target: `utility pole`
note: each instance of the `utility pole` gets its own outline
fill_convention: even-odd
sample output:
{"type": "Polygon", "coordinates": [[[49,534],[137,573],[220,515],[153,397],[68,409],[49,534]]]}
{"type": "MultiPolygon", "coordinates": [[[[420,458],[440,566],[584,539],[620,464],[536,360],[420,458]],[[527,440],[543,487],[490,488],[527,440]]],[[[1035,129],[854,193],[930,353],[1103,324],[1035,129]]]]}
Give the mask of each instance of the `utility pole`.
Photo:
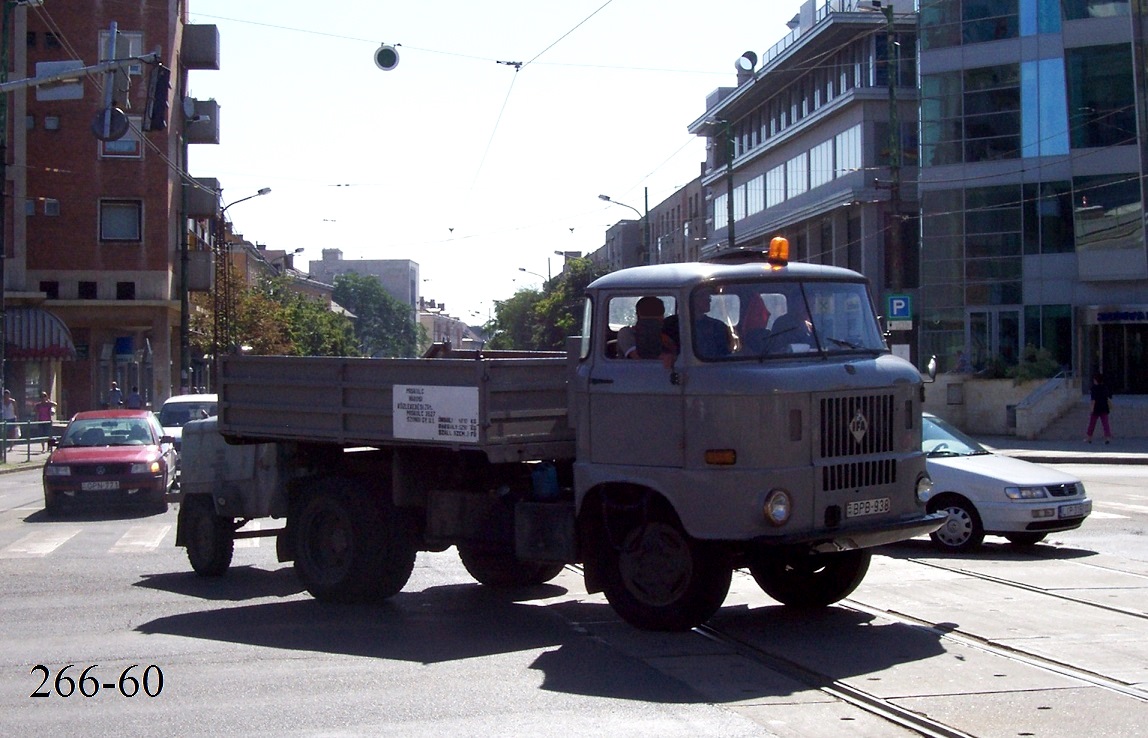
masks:
{"type": "Polygon", "coordinates": [[[888,139],[890,178],[889,188],[890,192],[889,204],[886,216],[886,238],[887,290],[898,291],[904,288],[905,260],[903,250],[901,206],[901,141],[896,88],[901,67],[900,52],[894,25],[894,9],[891,3],[881,7],[886,19],[886,33],[887,43],[886,56],[889,130],[888,139]]]}
{"type": "Polygon", "coordinates": [[[724,143],[726,147],[727,191],[727,212],[729,249],[735,248],[735,228],[734,187],[733,166],[735,151],[734,142],[730,120],[725,120],[723,130],[724,143]]]}

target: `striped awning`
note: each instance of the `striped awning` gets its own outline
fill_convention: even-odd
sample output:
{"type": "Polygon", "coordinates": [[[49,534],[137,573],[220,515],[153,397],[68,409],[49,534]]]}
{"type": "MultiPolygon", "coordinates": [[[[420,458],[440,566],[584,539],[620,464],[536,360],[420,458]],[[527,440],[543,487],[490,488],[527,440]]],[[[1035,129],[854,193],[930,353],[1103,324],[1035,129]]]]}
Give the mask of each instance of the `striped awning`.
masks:
{"type": "Polygon", "coordinates": [[[4,310],[5,359],[10,360],[22,361],[51,359],[76,359],[76,351],[69,329],[57,316],[40,308],[21,306],[13,306],[4,310]]]}

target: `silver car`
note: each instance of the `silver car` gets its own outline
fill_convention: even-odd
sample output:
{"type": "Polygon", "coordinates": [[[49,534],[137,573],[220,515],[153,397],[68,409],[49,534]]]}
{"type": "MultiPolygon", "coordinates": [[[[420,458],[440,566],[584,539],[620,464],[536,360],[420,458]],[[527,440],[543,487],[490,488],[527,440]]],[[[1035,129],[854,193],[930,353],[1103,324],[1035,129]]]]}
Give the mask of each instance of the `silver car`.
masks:
{"type": "Polygon", "coordinates": [[[1091,512],[1092,504],[1081,481],[1056,469],[991,453],[974,440],[936,416],[925,413],[923,420],[923,444],[928,472],[934,484],[928,503],[928,512],[947,511],[948,521],[930,536],[936,547],[946,551],[967,551],[977,548],[987,534],[1002,535],[1014,545],[1031,546],[1043,540],[1048,533],[1078,528],[1091,512]]]}
{"type": "Polygon", "coordinates": [[[177,451],[181,449],[182,427],[188,422],[205,418],[216,415],[218,402],[216,394],[187,394],[173,396],[164,402],[158,414],[159,421],[163,427],[164,434],[172,437],[177,451]]]}

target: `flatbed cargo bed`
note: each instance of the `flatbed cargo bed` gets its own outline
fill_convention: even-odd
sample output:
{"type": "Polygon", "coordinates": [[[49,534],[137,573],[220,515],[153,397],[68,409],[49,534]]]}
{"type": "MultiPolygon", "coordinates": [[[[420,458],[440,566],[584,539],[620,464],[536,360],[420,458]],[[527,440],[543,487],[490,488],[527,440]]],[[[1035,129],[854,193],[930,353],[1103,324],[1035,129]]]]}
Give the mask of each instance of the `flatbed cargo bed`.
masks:
{"type": "Polygon", "coordinates": [[[572,459],[575,453],[575,434],[568,421],[567,358],[563,352],[541,352],[528,356],[456,358],[387,359],[333,357],[225,356],[221,364],[218,430],[232,442],[289,441],[338,445],[346,448],[424,445],[482,452],[493,462],[572,459]]]}

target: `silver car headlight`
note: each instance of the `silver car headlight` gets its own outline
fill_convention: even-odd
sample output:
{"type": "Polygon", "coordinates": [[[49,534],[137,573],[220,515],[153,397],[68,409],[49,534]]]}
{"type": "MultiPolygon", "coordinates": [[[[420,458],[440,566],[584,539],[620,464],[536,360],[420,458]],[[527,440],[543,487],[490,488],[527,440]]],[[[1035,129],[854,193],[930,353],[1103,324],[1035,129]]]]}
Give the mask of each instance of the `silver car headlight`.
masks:
{"type": "Polygon", "coordinates": [[[1006,495],[1009,499],[1016,500],[1043,499],[1048,497],[1047,490],[1043,487],[1006,487],[1004,491],[1006,495]]]}

